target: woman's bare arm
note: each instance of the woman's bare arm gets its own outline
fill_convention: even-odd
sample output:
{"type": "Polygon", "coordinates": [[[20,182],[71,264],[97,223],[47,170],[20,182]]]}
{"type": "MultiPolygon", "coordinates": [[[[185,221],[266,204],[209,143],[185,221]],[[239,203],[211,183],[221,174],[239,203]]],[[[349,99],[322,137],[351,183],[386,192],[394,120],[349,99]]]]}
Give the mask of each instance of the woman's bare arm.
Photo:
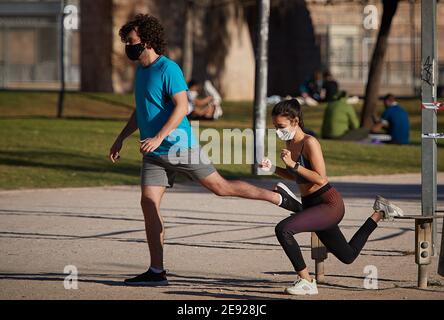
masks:
{"type": "Polygon", "coordinates": [[[295,180],[297,175],[296,173],[292,173],[287,170],[287,169],[279,167],[276,167],[275,172],[275,174],[285,179],[291,180],[295,180]]]}

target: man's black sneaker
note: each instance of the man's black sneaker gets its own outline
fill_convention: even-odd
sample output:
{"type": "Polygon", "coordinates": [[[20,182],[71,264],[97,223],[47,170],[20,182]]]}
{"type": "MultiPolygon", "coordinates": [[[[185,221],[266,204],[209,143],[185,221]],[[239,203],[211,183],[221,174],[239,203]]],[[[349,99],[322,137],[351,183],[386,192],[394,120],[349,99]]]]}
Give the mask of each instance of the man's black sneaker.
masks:
{"type": "Polygon", "coordinates": [[[300,201],[293,192],[291,192],[289,188],[284,184],[280,182],[279,182],[276,187],[276,188],[275,192],[279,193],[282,197],[282,202],[279,206],[290,211],[295,212],[299,212],[303,210],[303,209],[302,205],[300,201]]]}
{"type": "Polygon", "coordinates": [[[168,285],[168,281],[166,275],[166,271],[162,271],[161,273],[156,273],[151,270],[151,269],[147,269],[149,270],[133,278],[125,279],[124,282],[126,285],[141,286],[163,286],[168,285]]]}

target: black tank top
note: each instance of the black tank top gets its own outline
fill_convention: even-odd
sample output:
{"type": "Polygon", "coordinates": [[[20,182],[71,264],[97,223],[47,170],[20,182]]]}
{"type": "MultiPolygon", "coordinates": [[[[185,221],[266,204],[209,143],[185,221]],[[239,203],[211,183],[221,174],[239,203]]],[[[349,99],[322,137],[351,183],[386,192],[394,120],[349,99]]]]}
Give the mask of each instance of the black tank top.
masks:
{"type": "MultiPolygon", "coordinates": [[[[304,141],[301,150],[300,154],[297,161],[298,162],[300,163],[300,166],[304,167],[309,170],[312,170],[312,167],[310,161],[303,156],[303,151],[305,144],[305,139],[304,141]]],[[[300,175],[296,173],[296,183],[301,184],[306,184],[311,183],[311,182],[300,175]]],[[[292,168],[289,169],[292,170],[292,168]]],[[[293,173],[295,173],[294,170],[293,173]]]]}

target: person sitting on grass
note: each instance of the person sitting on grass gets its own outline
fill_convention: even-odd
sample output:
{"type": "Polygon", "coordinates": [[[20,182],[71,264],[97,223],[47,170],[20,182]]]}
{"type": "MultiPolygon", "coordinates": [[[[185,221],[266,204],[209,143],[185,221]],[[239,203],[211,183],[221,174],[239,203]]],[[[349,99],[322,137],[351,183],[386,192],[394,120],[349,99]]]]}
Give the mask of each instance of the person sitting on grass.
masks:
{"type": "Polygon", "coordinates": [[[317,106],[319,102],[323,99],[322,95],[323,85],[323,81],[322,74],[320,70],[316,70],[311,78],[307,80],[299,87],[300,95],[301,95],[300,100],[308,106],[317,106]]]}
{"type": "Polygon", "coordinates": [[[334,139],[350,141],[357,141],[367,139],[369,132],[369,130],[365,128],[359,128],[359,120],[354,107],[347,103],[347,95],[345,91],[341,91],[337,94],[336,94],[328,104],[324,114],[321,133],[322,139],[334,139]]]}
{"type": "Polygon", "coordinates": [[[188,112],[187,117],[191,120],[210,120],[214,119],[215,107],[212,96],[207,96],[202,98],[198,96],[200,96],[202,89],[202,84],[193,79],[188,82],[188,87],[189,89],[187,93],[188,101],[188,112]]]}
{"type": "Polygon", "coordinates": [[[336,95],[337,95],[339,90],[338,87],[338,83],[334,78],[332,74],[329,70],[325,70],[323,74],[323,85],[321,91],[321,97],[322,101],[329,102],[334,100],[336,95]]]}
{"type": "Polygon", "coordinates": [[[391,136],[391,140],[386,143],[401,144],[408,144],[409,140],[410,126],[408,113],[402,108],[396,100],[393,94],[388,94],[383,98],[385,110],[381,116],[381,120],[374,125],[372,129],[373,132],[379,132],[384,129],[391,136]]]}

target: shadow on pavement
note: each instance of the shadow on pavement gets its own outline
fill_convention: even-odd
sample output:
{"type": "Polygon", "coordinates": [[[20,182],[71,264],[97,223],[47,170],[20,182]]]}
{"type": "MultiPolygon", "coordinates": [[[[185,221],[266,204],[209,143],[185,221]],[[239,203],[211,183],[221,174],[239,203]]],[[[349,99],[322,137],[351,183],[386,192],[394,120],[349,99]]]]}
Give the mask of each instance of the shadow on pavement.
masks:
{"type": "MultiPolygon", "coordinates": [[[[222,278],[215,278],[192,276],[184,276],[170,273],[169,278],[170,285],[156,288],[165,288],[165,294],[233,299],[283,299],[283,295],[282,288],[289,284],[289,281],[283,281],[262,279],[222,278]],[[198,290],[193,291],[189,289],[198,290]]],[[[123,283],[123,279],[132,276],[127,274],[86,274],[78,279],[79,283],[84,283],[101,284],[106,286],[136,288],[138,286],[127,286],[123,283]],[[117,278],[122,278],[119,280],[114,280],[117,278]]],[[[0,273],[0,280],[50,281],[53,282],[63,282],[67,275],[58,273],[0,273]]],[[[383,281],[394,283],[393,286],[376,290],[377,292],[398,289],[420,290],[430,292],[443,293],[443,291],[430,289],[420,289],[411,284],[411,281],[387,279],[377,279],[383,281]],[[410,282],[402,286],[402,282],[410,282]]],[[[336,283],[329,283],[328,281],[319,284],[319,288],[323,288],[361,292],[367,290],[359,286],[344,285],[336,283]]],[[[363,279],[363,277],[343,275],[327,275],[326,276],[332,278],[344,278],[363,279]]],[[[293,272],[264,272],[264,274],[270,274],[289,275],[294,274],[293,272]]],[[[441,287],[440,285],[435,285],[431,284],[430,286],[441,287]]],[[[137,288],[149,288],[145,286],[141,286],[137,288]]]]}
{"type": "MultiPolygon", "coordinates": [[[[329,183],[338,190],[344,198],[367,198],[373,200],[377,194],[384,196],[390,200],[396,200],[421,201],[421,187],[420,183],[414,184],[388,184],[361,182],[363,183],[335,181],[329,183]]],[[[294,181],[284,181],[272,178],[264,179],[256,179],[240,177],[239,179],[260,187],[271,190],[279,182],[284,182],[294,191],[298,190],[294,181]]],[[[173,192],[184,193],[188,192],[205,193],[211,193],[211,192],[195,183],[189,183],[187,182],[175,188],[173,192]]],[[[438,200],[444,201],[444,185],[440,184],[437,186],[438,200]]]]}

